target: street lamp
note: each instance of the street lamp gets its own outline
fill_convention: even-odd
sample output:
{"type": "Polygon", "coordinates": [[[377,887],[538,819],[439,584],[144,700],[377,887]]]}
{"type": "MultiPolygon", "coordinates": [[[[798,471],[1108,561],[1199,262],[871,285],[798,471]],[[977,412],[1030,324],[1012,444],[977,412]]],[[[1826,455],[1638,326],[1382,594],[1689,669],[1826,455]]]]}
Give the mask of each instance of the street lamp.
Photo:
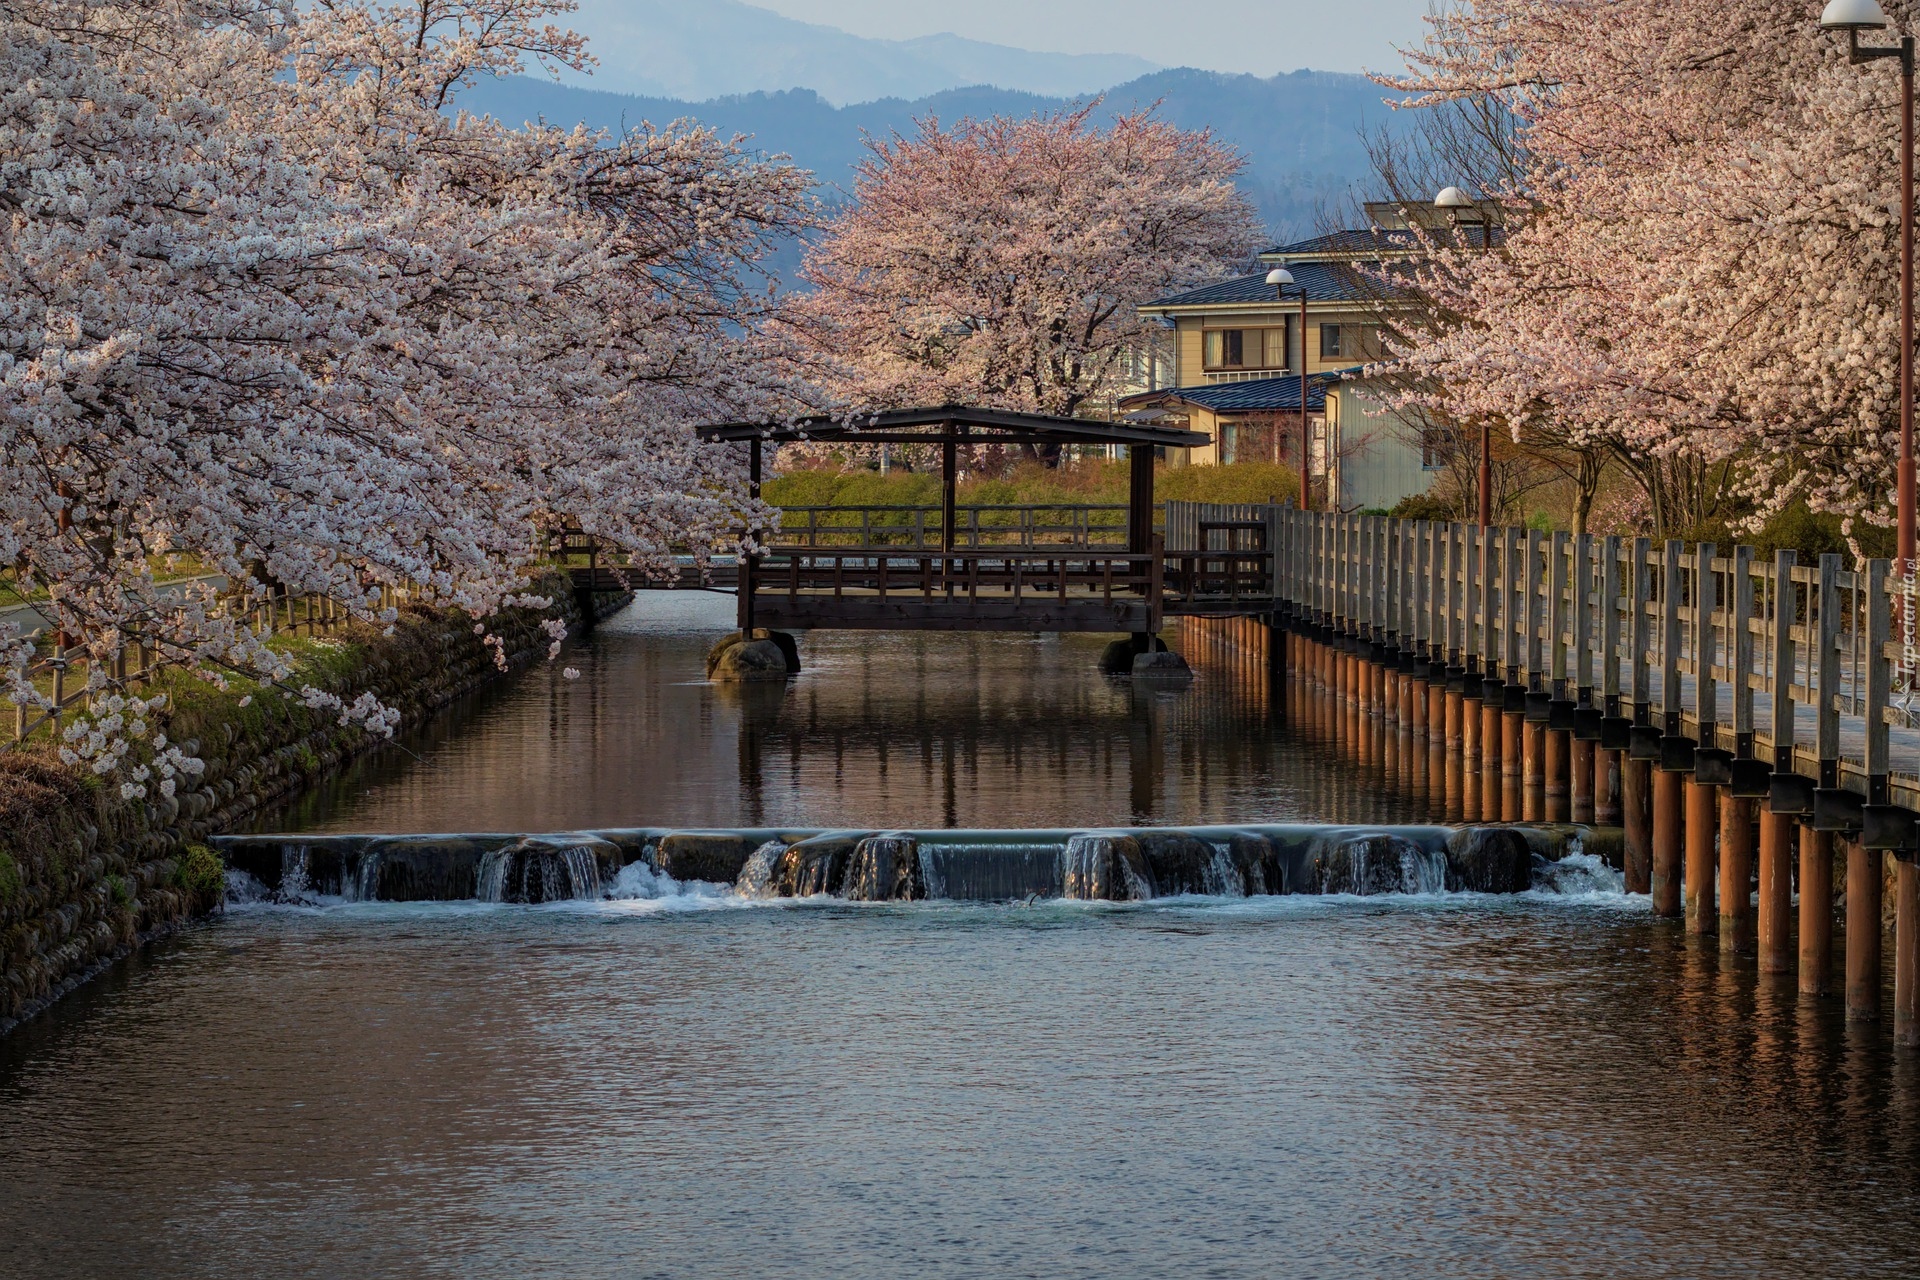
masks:
{"type": "MultiPolygon", "coordinates": [[[[1480,435],[1478,478],[1478,521],[1481,528],[1490,528],[1492,523],[1492,486],[1490,452],[1491,446],[1490,424],[1483,418],[1480,435]]],[[[1451,185],[1442,189],[1434,198],[1433,206],[1457,221],[1459,210],[1477,207],[1477,203],[1460,187],[1451,185]]],[[[1483,213],[1480,219],[1483,251],[1490,247],[1490,233],[1483,213]]]]}
{"type": "MultiPolygon", "coordinates": [[[[1910,35],[1902,36],[1896,46],[1861,47],[1859,32],[1886,28],[1888,20],[1876,0],[1830,0],[1821,16],[1821,28],[1848,33],[1850,61],[1855,64],[1889,58],[1899,59],[1901,78],[1901,267],[1900,442],[1897,472],[1897,534],[1895,572],[1901,579],[1913,570],[1915,549],[1915,473],[1913,423],[1914,303],[1914,212],[1913,208],[1915,39],[1910,35]]],[[[1913,880],[1920,870],[1904,860],[1899,866],[1895,947],[1895,1044],[1920,1047],[1920,991],[1916,991],[1920,922],[1913,919],[1912,905],[1920,895],[1913,880]]],[[[1913,626],[1913,605],[1909,599],[1904,610],[1906,627],[1913,626]]]]}
{"type": "Polygon", "coordinates": [[[1279,298],[1284,300],[1289,287],[1298,288],[1300,303],[1300,366],[1297,377],[1300,412],[1300,473],[1301,507],[1302,511],[1311,509],[1310,458],[1309,424],[1307,398],[1307,291],[1304,285],[1298,285],[1292,273],[1283,267],[1278,267],[1268,273],[1266,283],[1275,289],[1279,298]]]}
{"type": "Polygon", "coordinates": [[[1902,578],[1913,571],[1915,556],[1915,470],[1913,412],[1914,390],[1914,212],[1913,208],[1915,39],[1904,35],[1896,46],[1860,46],[1859,32],[1884,29],[1889,23],[1877,0],[1831,0],[1821,14],[1821,28],[1848,33],[1850,61],[1856,64],[1888,58],[1899,59],[1901,76],[1901,275],[1900,438],[1897,468],[1897,532],[1895,573],[1902,578]]]}

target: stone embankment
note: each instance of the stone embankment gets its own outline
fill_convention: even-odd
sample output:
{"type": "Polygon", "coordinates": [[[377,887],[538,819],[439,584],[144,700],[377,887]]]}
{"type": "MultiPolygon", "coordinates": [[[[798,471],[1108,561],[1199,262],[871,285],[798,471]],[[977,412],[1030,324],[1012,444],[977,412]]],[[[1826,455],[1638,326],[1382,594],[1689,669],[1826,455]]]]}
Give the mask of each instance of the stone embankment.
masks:
{"type": "MultiPolygon", "coordinates": [[[[205,843],[211,835],[234,827],[263,806],[289,798],[380,742],[369,734],[267,689],[241,682],[222,692],[176,672],[161,682],[170,697],[157,722],[171,740],[206,765],[173,796],[123,801],[116,782],[61,763],[52,744],[26,744],[0,756],[0,1035],[137,947],[221,906],[224,868],[205,843]]],[[[412,725],[502,674],[469,617],[448,612],[405,609],[390,633],[355,625],[321,638],[293,642],[303,679],[351,700],[369,690],[412,725]]],[[[541,625],[550,615],[579,626],[582,604],[566,586],[555,582],[550,614],[522,609],[492,620],[488,631],[502,640],[511,670],[540,659],[550,641],[541,625]]],[[[601,617],[624,604],[627,596],[593,596],[593,613],[601,617]]]]}

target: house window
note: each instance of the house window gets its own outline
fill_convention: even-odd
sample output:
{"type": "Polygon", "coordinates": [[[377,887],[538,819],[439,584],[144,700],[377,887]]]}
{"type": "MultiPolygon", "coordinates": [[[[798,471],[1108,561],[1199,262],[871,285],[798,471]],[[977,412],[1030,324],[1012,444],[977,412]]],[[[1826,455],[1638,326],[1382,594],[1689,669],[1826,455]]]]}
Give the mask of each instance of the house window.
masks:
{"type": "Polygon", "coordinates": [[[1421,429],[1422,467],[1429,470],[1439,469],[1445,465],[1446,457],[1446,439],[1441,429],[1428,424],[1421,429]]]}
{"type": "Polygon", "coordinates": [[[1289,329],[1283,328],[1260,329],[1221,329],[1204,331],[1203,352],[1204,368],[1210,371],[1250,369],[1255,370],[1277,369],[1287,367],[1289,329]]]}
{"type": "Polygon", "coordinates": [[[1320,354],[1322,359],[1343,357],[1342,342],[1342,327],[1337,324],[1321,324],[1320,329],[1320,354]]]}
{"type": "Polygon", "coordinates": [[[1288,338],[1290,330],[1286,328],[1271,328],[1263,331],[1265,336],[1265,357],[1262,368],[1275,370],[1287,368],[1290,344],[1288,338]]]}
{"type": "Polygon", "coordinates": [[[1204,334],[1205,348],[1204,353],[1205,367],[1209,369],[1237,369],[1245,367],[1247,331],[1236,329],[1210,330],[1204,334]]]}

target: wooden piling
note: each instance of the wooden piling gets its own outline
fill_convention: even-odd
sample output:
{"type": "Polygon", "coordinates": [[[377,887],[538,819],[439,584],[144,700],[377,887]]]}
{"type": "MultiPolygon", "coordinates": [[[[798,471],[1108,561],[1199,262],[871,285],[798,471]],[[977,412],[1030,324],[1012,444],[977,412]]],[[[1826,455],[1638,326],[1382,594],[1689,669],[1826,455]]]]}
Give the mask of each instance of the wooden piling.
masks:
{"type": "Polygon", "coordinates": [[[1481,705],[1481,807],[1483,818],[1488,821],[1501,820],[1503,777],[1502,711],[1497,700],[1484,700],[1481,705]]]}
{"type": "Polygon", "coordinates": [[[1833,921],[1831,836],[1802,822],[1799,833],[1800,904],[1799,913],[1799,990],[1802,994],[1816,996],[1830,994],[1832,987],[1832,935],[1833,921]]]}
{"type": "Polygon", "coordinates": [[[1794,825],[1791,815],[1774,813],[1763,807],[1759,827],[1759,901],[1757,926],[1759,970],[1769,973],[1788,973],[1793,969],[1792,941],[1790,932],[1791,890],[1791,844],[1794,825]]]}
{"type": "Polygon", "coordinates": [[[1668,919],[1682,915],[1681,876],[1683,856],[1683,775],[1655,768],[1652,772],[1651,868],[1650,887],[1655,915],[1668,919]]]}
{"type": "Polygon", "coordinates": [[[1742,954],[1752,951],[1754,946],[1754,924],[1750,886],[1754,868],[1753,801],[1734,796],[1728,788],[1719,788],[1719,938],[1721,951],[1742,954]]]}
{"type": "Polygon", "coordinates": [[[1716,850],[1715,838],[1718,822],[1715,788],[1687,779],[1685,784],[1685,915],[1687,930],[1695,934],[1711,934],[1717,926],[1715,906],[1716,850]]]}
{"type": "Polygon", "coordinates": [[[1503,712],[1501,719],[1501,821],[1522,821],[1523,773],[1523,749],[1524,727],[1520,714],[1503,712]]]}
{"type": "Polygon", "coordinates": [[[1895,993],[1894,1022],[1894,1043],[1903,1047],[1920,1047],[1920,866],[1904,859],[1898,862],[1896,876],[1895,993]]]}
{"type": "MultiPolygon", "coordinates": [[[[1571,736],[1570,731],[1544,728],[1544,815],[1547,822],[1567,822],[1573,820],[1571,790],[1571,736]]],[[[1587,775],[1589,782],[1592,774],[1589,768],[1587,775]]]]}
{"type": "Polygon", "coordinates": [[[1545,752],[1547,735],[1546,726],[1540,723],[1523,721],[1522,766],[1524,792],[1522,810],[1522,821],[1534,822],[1545,820],[1546,774],[1545,752]]]}
{"type": "Polygon", "coordinates": [[[1594,822],[1600,825],[1622,825],[1624,821],[1622,798],[1622,752],[1595,746],[1593,754],[1593,788],[1594,822]]]}
{"type": "Polygon", "coordinates": [[[1596,821],[1595,787],[1595,765],[1596,745],[1592,740],[1574,738],[1571,742],[1570,777],[1571,800],[1570,805],[1571,820],[1577,823],[1591,823],[1596,821]]]}
{"type": "Polygon", "coordinates": [[[1627,893],[1651,893],[1652,851],[1654,846],[1651,761],[1624,758],[1621,767],[1621,811],[1624,830],[1624,886],[1627,893]]]}
{"type": "Polygon", "coordinates": [[[1857,838],[1845,843],[1847,874],[1845,936],[1846,974],[1845,1000],[1847,1021],[1874,1021],[1880,1017],[1882,932],[1882,892],[1881,853],[1864,849],[1857,838]]]}

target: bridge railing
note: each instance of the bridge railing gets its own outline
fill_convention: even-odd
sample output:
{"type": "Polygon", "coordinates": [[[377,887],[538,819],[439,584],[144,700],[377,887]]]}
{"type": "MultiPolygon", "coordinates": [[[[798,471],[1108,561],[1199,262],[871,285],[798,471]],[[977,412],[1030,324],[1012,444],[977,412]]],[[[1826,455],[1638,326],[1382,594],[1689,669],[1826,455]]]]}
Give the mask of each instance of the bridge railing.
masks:
{"type": "MultiPolygon", "coordinates": [[[[1125,549],[1127,538],[1127,507],[1123,504],[1060,504],[980,504],[960,506],[955,509],[954,545],[956,549],[1069,547],[1080,549],[1125,549]]],[[[939,550],[943,544],[943,512],[939,506],[809,506],[782,506],[782,522],[773,539],[784,546],[904,547],[939,550]]]]}
{"type": "Polygon", "coordinates": [[[1608,742],[1643,750],[1665,737],[1668,752],[1721,751],[1769,770],[1850,789],[1869,802],[1920,807],[1920,740],[1913,631],[1920,603],[1878,558],[1847,569],[1834,553],[1803,565],[1791,550],[1764,557],[1749,547],[1543,531],[1275,509],[1277,593],[1286,614],[1400,655],[1404,670],[1502,690],[1553,724],[1586,732],[1603,721],[1608,742]]]}

